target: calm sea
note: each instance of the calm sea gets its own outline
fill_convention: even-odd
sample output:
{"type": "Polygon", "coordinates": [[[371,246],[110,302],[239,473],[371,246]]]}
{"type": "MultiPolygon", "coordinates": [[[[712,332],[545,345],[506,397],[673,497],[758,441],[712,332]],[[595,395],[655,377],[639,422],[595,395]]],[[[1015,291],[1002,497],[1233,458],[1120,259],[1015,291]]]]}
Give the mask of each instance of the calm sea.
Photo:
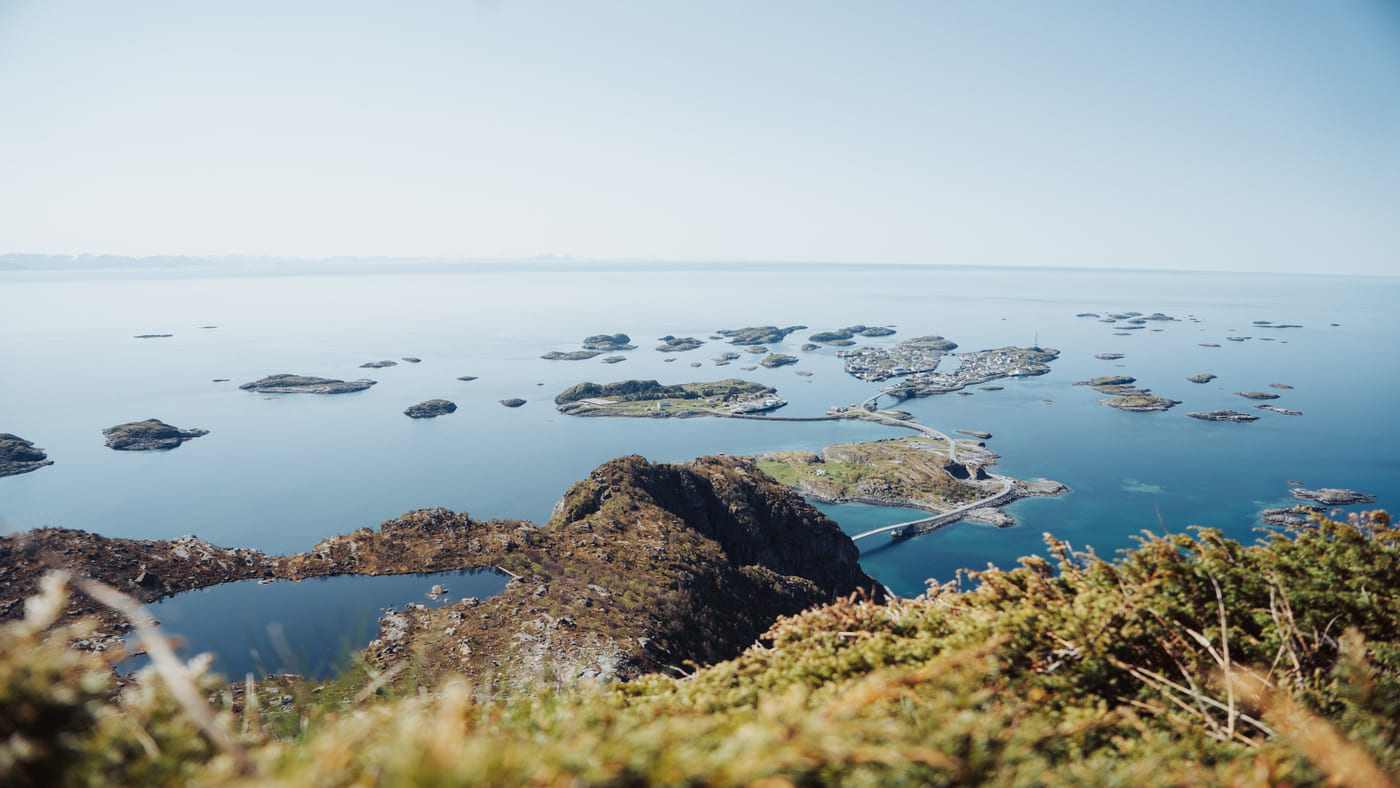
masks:
{"type": "MultiPolygon", "coordinates": [[[[1289,503],[1289,480],[1375,493],[1378,507],[1395,507],[1400,465],[1400,420],[1394,408],[1400,279],[896,266],[723,265],[350,266],[284,275],[218,269],[0,273],[0,432],[14,432],[48,451],[54,466],[0,481],[0,532],[54,525],[140,539],[195,534],[219,544],[287,553],[420,507],[443,506],[482,518],[544,519],[569,485],[609,458],[636,453],[655,461],[830,445],[903,433],[863,423],[756,423],[752,421],[580,419],[558,415],[551,398],[573,383],[650,377],[668,383],[739,376],[776,386],[789,403],[784,415],[815,415],[868,396],[875,387],[844,375],[832,349],[800,352],[805,330],[770,348],[801,357],[798,366],[740,372],[744,360],[717,369],[711,359],[731,347],[712,341],[696,351],[667,355],[652,350],[661,335],[709,337],[718,329],[770,324],[829,329],[858,324],[895,326],[898,334],[867,343],[884,346],[912,336],[941,333],[967,350],[1038,343],[1063,352],[1048,376],[1004,382],[1005,390],[914,400],[903,406],[935,428],[989,430],[1004,473],[1061,480],[1073,493],[1011,506],[1021,525],[1007,530],[965,523],[911,541],[862,543],[866,569],[900,594],[919,593],[928,578],[950,579],[959,567],[1012,566],[1016,557],[1041,550],[1043,532],[1110,556],[1142,531],[1208,526],[1252,542],[1260,508],[1289,503]],[[123,453],[104,448],[101,428],[147,417],[211,432],[171,452],[123,453]],[[278,372],[380,381],[367,392],[329,397],[249,394],[236,386],[278,372]],[[1121,373],[1182,405],[1166,413],[1128,414],[1097,405],[1099,395],[1074,381],[1121,373]],[[541,360],[547,350],[576,350],[587,334],[627,332],[638,346],[622,363],[541,360]],[[1075,314],[1131,311],[1179,317],[1119,336],[1119,327],[1075,314]],[[1269,389],[1272,381],[1291,385],[1274,404],[1305,412],[1298,418],[1258,411],[1232,392],[1269,389]],[[457,402],[456,414],[420,422],[401,414],[406,406],[437,396],[457,402]],[[1185,412],[1220,408],[1260,413],[1252,425],[1189,420],[1185,412]],[[359,369],[364,361],[422,359],[385,369],[359,369]],[[1184,379],[1207,371],[1220,377],[1205,386],[1184,379]],[[499,399],[527,399],[522,408],[505,409],[499,399]],[[1259,319],[1301,328],[1255,326],[1259,319]]],[[[852,533],[907,518],[907,512],[856,506],[822,507],[852,533]]]]}

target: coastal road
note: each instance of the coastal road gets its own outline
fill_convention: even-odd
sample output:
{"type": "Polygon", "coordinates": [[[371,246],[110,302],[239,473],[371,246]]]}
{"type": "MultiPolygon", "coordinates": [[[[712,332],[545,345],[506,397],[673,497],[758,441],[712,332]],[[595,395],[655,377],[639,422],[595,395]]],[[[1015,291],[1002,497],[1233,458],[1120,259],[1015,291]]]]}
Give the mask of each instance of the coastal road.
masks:
{"type": "Polygon", "coordinates": [[[1002,483],[1001,490],[988,497],[933,516],[877,528],[851,537],[853,542],[877,534],[907,527],[917,527],[923,529],[920,535],[933,532],[945,526],[962,519],[962,515],[971,510],[998,504],[999,500],[1010,493],[1013,485],[1012,480],[1006,477],[997,476],[1002,483]]]}

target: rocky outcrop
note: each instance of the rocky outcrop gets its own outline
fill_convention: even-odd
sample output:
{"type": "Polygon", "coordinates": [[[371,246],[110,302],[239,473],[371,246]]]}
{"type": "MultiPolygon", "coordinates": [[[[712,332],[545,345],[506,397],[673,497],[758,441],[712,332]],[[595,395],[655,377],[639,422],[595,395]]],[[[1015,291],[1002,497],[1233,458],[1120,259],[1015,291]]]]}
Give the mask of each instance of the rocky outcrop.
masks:
{"type": "Polygon", "coordinates": [[[176,448],[186,441],[209,434],[208,430],[200,429],[183,430],[156,419],[149,419],[144,421],[121,424],[102,430],[108,448],[121,451],[135,451],[166,450],[176,448]]]}
{"type": "MultiPolygon", "coordinates": [[[[499,596],[432,609],[413,606],[397,613],[364,655],[379,670],[410,660],[426,676],[457,674],[514,688],[544,682],[570,683],[587,678],[628,678],[688,662],[710,663],[735,656],[750,645],[779,617],[858,592],[882,600],[882,588],[859,569],[857,548],[835,523],[747,462],[725,456],[678,464],[654,464],[633,455],[606,463],[568,491],[545,526],[514,520],[479,521],[444,509],[415,510],[380,526],[322,540],[309,552],[286,557],[218,547],[191,536],[163,542],[111,539],[78,531],[47,529],[0,537],[0,620],[17,618],[51,562],[111,584],[148,603],[185,590],[248,578],[299,578],[337,574],[389,574],[497,566],[517,576],[499,596]]],[[[66,615],[96,615],[104,628],[94,643],[111,643],[125,628],[114,613],[75,593],[66,615]]]]}
{"type": "Polygon", "coordinates": [[[798,358],[785,354],[770,354],[759,362],[760,365],[769,368],[774,368],[798,363],[798,358]]]}
{"type": "Polygon", "coordinates": [[[509,398],[500,400],[499,403],[504,406],[510,408],[517,408],[526,404],[526,400],[519,398],[509,398]]]}
{"type": "Polygon", "coordinates": [[[32,442],[10,433],[0,433],[0,477],[16,475],[28,473],[53,464],[44,451],[35,447],[32,442]]]}
{"type": "Polygon", "coordinates": [[[350,393],[367,389],[376,384],[374,380],[363,379],[348,381],[283,373],[268,376],[253,382],[242,384],[239,389],[252,392],[284,394],[295,393],[328,394],[350,393]]]}
{"type": "Polygon", "coordinates": [[[1279,395],[1267,392],[1250,391],[1244,392],[1235,392],[1236,395],[1245,398],[1259,400],[1267,400],[1278,399],[1279,395]]]}
{"type": "Polygon", "coordinates": [[[431,418],[452,413],[457,409],[456,403],[443,399],[431,399],[411,406],[404,411],[405,415],[415,419],[431,418]]]}
{"type": "Polygon", "coordinates": [[[1295,498],[1312,501],[1327,506],[1340,506],[1371,503],[1375,501],[1374,496],[1348,489],[1332,488],[1321,488],[1314,490],[1298,488],[1288,490],[1295,498]]]}
{"type": "Polygon", "coordinates": [[[381,360],[379,361],[367,362],[360,365],[360,368],[385,368],[397,366],[397,362],[390,360],[381,360]]]}
{"type": "Polygon", "coordinates": [[[1216,379],[1217,376],[1211,373],[1192,374],[1186,378],[1190,382],[1200,384],[1204,384],[1216,379]]]}

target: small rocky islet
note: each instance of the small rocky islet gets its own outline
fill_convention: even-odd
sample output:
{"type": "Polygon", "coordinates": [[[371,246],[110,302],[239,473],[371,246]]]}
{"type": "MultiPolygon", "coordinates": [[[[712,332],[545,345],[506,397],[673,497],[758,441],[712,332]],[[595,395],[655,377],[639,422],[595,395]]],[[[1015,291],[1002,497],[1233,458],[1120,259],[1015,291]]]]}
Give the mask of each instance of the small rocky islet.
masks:
{"type": "Polygon", "coordinates": [[[147,420],[116,425],[102,430],[108,448],[120,451],[146,451],[174,449],[189,440],[209,434],[207,429],[181,429],[156,419],[147,420]]]}
{"type": "Polygon", "coordinates": [[[798,358],[787,354],[771,354],[759,361],[759,364],[767,368],[774,368],[798,363],[798,358]]]}
{"type": "Polygon", "coordinates": [[[1217,378],[1215,374],[1208,373],[1188,375],[1186,379],[1190,382],[1198,384],[1205,384],[1217,378]]]}
{"type": "Polygon", "coordinates": [[[526,404],[526,400],[519,398],[509,398],[500,400],[498,403],[508,408],[517,408],[526,404]]]}
{"type": "Polygon", "coordinates": [[[0,477],[12,476],[32,472],[53,463],[42,449],[36,448],[32,442],[10,433],[0,433],[0,477]]]}
{"type": "Polygon", "coordinates": [[[1292,496],[1301,500],[1307,500],[1326,506],[1341,506],[1374,503],[1375,496],[1349,489],[1339,488],[1329,488],[1307,489],[1298,487],[1288,490],[1292,496]]]}
{"type": "Polygon", "coordinates": [[[1186,415],[1199,420],[1245,423],[1256,421],[1260,418],[1254,415],[1244,413],[1228,409],[1201,412],[1191,412],[1186,415]]]}
{"type": "Polygon", "coordinates": [[[240,385],[239,389],[252,392],[263,393],[288,394],[292,393],[331,394],[351,393],[365,390],[376,384],[374,380],[362,379],[349,381],[283,373],[266,376],[260,380],[240,385]]]}
{"type": "Polygon", "coordinates": [[[416,419],[432,418],[452,413],[457,410],[456,404],[448,400],[438,398],[424,401],[411,406],[404,411],[404,415],[416,419]]]}
{"type": "Polygon", "coordinates": [[[360,365],[360,368],[368,368],[370,369],[385,368],[397,366],[397,362],[390,360],[382,360],[378,361],[367,362],[360,365]]]}
{"type": "Polygon", "coordinates": [[[631,344],[631,338],[626,333],[616,333],[611,335],[605,334],[594,335],[584,338],[582,345],[585,350],[593,350],[605,352],[614,352],[635,349],[635,345],[631,344]]]}
{"type": "Polygon", "coordinates": [[[1280,395],[1267,392],[1251,391],[1235,392],[1236,395],[1244,398],[1258,400],[1269,400],[1278,399],[1280,395]]]}
{"type": "Polygon", "coordinates": [[[568,352],[554,351],[549,351],[539,357],[546,360],[587,360],[603,354],[606,351],[592,350],[581,350],[568,352]]]}
{"type": "Polygon", "coordinates": [[[658,339],[663,343],[655,348],[657,352],[669,353],[682,352],[694,350],[706,343],[702,340],[692,337],[677,337],[670,335],[666,335],[658,339]]]}

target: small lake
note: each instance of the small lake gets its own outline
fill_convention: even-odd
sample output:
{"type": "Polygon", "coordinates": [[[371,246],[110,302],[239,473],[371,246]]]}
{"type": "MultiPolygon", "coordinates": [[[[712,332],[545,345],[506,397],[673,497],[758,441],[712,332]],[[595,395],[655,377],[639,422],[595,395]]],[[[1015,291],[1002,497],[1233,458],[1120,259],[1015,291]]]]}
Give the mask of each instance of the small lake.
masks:
{"type": "MultiPolygon", "coordinates": [[[[487,598],[500,593],[512,577],[496,568],[484,568],[424,574],[366,576],[346,575],[264,583],[254,580],[238,581],[180,594],[148,606],[163,631],[183,644],[177,653],[185,659],[207,651],[215,656],[212,670],[235,682],[250,673],[258,677],[291,672],[312,679],[325,679],[342,670],[378,633],[377,621],[386,610],[417,602],[435,608],[470,597],[487,598]],[[434,599],[429,593],[435,584],[443,586],[447,592],[434,599]]],[[[148,656],[134,656],[117,665],[122,672],[136,671],[150,662],[148,656]]]]}

